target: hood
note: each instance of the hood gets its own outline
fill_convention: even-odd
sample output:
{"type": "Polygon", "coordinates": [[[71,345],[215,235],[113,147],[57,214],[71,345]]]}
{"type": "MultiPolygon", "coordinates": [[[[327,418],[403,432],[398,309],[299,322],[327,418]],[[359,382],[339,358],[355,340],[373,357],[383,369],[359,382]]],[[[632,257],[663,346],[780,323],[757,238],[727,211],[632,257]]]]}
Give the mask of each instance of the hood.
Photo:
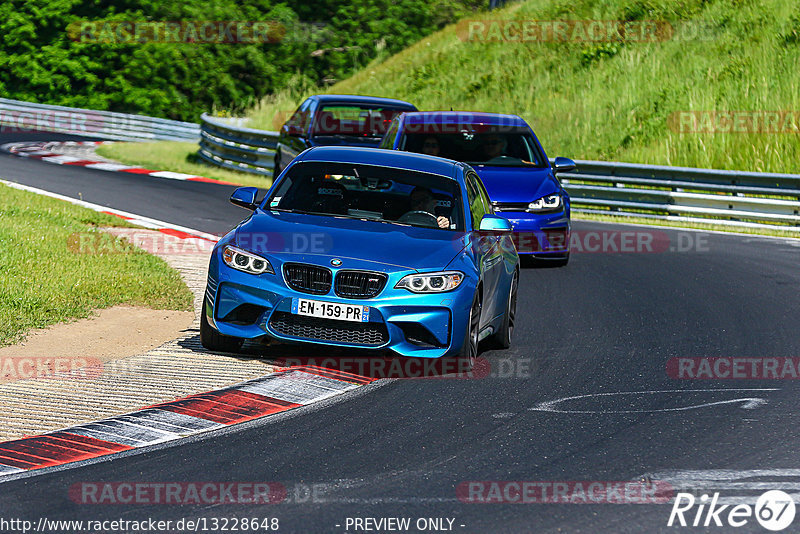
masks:
{"type": "Polygon", "coordinates": [[[488,166],[475,165],[473,167],[483,182],[492,201],[499,202],[529,202],[544,196],[557,192],[561,189],[553,176],[550,168],[531,168],[488,166]]]}
{"type": "Polygon", "coordinates": [[[341,268],[358,268],[390,272],[404,270],[432,270],[443,269],[463,249],[466,235],[462,232],[403,226],[363,220],[260,210],[236,229],[234,241],[237,246],[272,259],[277,259],[283,262],[290,261],[308,262],[320,265],[330,266],[330,260],[336,258],[342,260],[341,268]]]}
{"type": "Polygon", "coordinates": [[[317,136],[309,139],[309,145],[313,147],[318,146],[345,146],[366,147],[377,148],[380,144],[382,138],[358,137],[317,136]]]}

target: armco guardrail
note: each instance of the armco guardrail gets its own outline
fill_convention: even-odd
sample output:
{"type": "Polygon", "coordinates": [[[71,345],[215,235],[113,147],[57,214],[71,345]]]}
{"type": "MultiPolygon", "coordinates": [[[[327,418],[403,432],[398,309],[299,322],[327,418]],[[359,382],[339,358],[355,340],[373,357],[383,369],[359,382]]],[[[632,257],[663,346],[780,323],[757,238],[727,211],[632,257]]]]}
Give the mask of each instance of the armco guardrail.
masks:
{"type": "Polygon", "coordinates": [[[251,129],[241,126],[243,119],[225,119],[202,114],[201,119],[200,148],[198,154],[203,159],[215,165],[236,170],[258,174],[271,176],[274,163],[275,150],[277,142],[278,132],[251,129]]]}
{"type": "Polygon", "coordinates": [[[0,98],[0,125],[6,129],[11,128],[22,131],[47,131],[80,135],[112,140],[134,141],[176,140],[183,141],[196,141],[200,134],[199,124],[190,123],[146,116],[33,103],[0,98]]]}
{"type": "MultiPolygon", "coordinates": [[[[736,226],[777,227],[800,232],[800,175],[747,172],[579,160],[576,171],[559,175],[572,200],[573,211],[579,212],[715,223],[736,226]]],[[[241,127],[242,119],[224,119],[203,114],[199,156],[213,164],[237,170],[271,176],[278,133],[241,127]]]]}
{"type": "Polygon", "coordinates": [[[719,170],[578,160],[577,171],[560,175],[565,187],[570,194],[575,211],[593,213],[628,215],[707,222],[743,226],[778,226],[790,230],[800,231],[800,175],[719,170]]]}

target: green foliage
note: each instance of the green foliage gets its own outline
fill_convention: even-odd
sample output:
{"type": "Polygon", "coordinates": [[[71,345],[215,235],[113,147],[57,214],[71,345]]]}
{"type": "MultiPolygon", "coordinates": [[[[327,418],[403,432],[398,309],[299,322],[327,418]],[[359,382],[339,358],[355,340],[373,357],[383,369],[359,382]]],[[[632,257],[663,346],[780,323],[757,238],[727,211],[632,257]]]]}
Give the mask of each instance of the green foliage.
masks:
{"type": "MultiPolygon", "coordinates": [[[[534,127],[549,155],[591,159],[772,172],[798,172],[800,153],[797,130],[733,132],[683,132],[675,127],[676,113],[689,112],[710,115],[716,112],[800,112],[800,4],[794,0],[777,0],[765,3],[754,0],[528,0],[488,14],[472,15],[468,19],[531,21],[657,21],[671,31],[654,40],[590,42],[576,40],[515,42],[466,40],[455,24],[378,63],[374,63],[327,90],[334,93],[367,94],[405,99],[423,109],[476,110],[519,114],[534,127]]],[[[262,103],[250,112],[255,124],[268,125],[269,106],[262,103]]],[[[313,89],[271,97],[275,102],[293,95],[296,101],[313,89]]]]}
{"type": "Polygon", "coordinates": [[[352,2],[303,0],[287,4],[273,0],[218,0],[213,2],[138,0],[6,0],[0,4],[0,96],[36,102],[142,114],[193,121],[204,111],[220,109],[235,113],[256,103],[261,97],[281,89],[299,74],[313,84],[343,78],[376,57],[394,53],[463,15],[477,3],[472,0],[399,0],[356,0],[352,2]],[[132,42],[81,42],[79,31],[71,35],[67,30],[85,21],[141,22],[146,21],[278,21],[287,31],[281,42],[256,44],[132,42]]]}

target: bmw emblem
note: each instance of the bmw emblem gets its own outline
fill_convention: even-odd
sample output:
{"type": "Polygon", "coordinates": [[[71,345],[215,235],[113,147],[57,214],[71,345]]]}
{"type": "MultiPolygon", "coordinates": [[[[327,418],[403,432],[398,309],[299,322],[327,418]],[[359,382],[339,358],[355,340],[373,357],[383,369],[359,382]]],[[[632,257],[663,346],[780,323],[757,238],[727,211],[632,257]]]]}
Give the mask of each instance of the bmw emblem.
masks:
{"type": "Polygon", "coordinates": [[[342,265],[342,260],[335,258],[330,261],[331,265],[335,267],[338,267],[342,265]]]}

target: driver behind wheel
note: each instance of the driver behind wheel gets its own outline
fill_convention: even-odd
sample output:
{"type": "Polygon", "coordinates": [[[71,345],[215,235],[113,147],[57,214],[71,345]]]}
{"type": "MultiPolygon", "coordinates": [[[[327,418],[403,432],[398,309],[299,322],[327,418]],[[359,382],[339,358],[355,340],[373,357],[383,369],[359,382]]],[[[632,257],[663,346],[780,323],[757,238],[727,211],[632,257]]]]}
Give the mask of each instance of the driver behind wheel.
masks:
{"type": "Polygon", "coordinates": [[[398,222],[403,222],[426,225],[427,226],[434,226],[434,221],[439,228],[446,229],[450,227],[450,221],[446,216],[435,216],[436,200],[431,190],[421,186],[416,186],[410,195],[411,205],[411,210],[406,213],[398,219],[398,222]]]}
{"type": "Polygon", "coordinates": [[[490,134],[484,138],[481,149],[487,161],[495,158],[504,155],[507,148],[507,141],[497,134],[490,134]]]}

